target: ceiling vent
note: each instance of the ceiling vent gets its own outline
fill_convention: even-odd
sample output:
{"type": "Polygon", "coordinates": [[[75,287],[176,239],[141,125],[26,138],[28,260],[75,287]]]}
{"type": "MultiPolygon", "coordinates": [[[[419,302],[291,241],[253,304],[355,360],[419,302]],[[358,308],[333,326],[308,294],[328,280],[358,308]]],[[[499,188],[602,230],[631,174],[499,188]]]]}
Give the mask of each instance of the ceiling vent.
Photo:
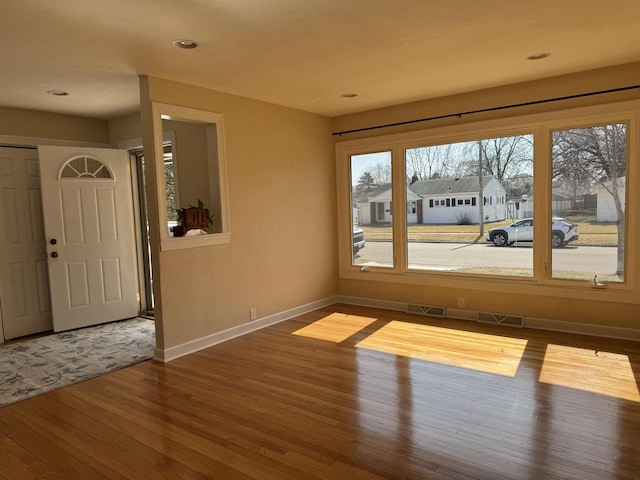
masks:
{"type": "Polygon", "coordinates": [[[509,326],[522,328],[524,325],[524,316],[505,314],[485,312],[480,312],[480,310],[477,314],[477,321],[479,322],[497,324],[509,326]]]}
{"type": "Polygon", "coordinates": [[[408,304],[406,311],[408,313],[426,316],[444,318],[446,309],[445,307],[439,306],[419,305],[413,304],[408,304]]]}

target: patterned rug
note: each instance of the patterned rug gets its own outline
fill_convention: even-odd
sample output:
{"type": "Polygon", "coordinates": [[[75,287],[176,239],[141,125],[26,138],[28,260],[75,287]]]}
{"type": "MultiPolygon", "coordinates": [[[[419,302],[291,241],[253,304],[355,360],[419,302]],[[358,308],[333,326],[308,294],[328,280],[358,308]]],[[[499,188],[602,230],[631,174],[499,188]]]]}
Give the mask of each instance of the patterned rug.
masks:
{"type": "Polygon", "coordinates": [[[153,321],[140,318],[134,318],[128,320],[120,321],[42,337],[0,347],[0,407],[124,367],[152,358],[155,346],[155,329],[153,321]]]}

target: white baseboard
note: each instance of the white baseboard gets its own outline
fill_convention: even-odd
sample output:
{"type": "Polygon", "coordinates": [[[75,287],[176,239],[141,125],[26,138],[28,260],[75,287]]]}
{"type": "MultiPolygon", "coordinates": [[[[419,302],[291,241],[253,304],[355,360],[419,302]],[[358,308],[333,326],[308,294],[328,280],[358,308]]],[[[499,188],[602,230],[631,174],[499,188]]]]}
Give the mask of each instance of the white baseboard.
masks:
{"type": "Polygon", "coordinates": [[[340,295],[336,297],[336,303],[342,303],[350,305],[371,307],[397,311],[406,311],[407,303],[366,298],[349,296],[342,296],[340,295]]]}
{"type": "MultiPolygon", "coordinates": [[[[156,348],[154,354],[154,359],[161,362],[167,362],[237,337],[337,303],[406,312],[407,303],[393,301],[338,295],[316,301],[262,318],[163,350],[156,348]]],[[[596,325],[529,317],[525,317],[525,328],[537,329],[636,341],[640,341],[640,330],[610,326],[596,325]]],[[[475,321],[477,312],[472,310],[465,309],[447,308],[446,313],[446,318],[475,321]]]]}
{"type": "Polygon", "coordinates": [[[168,362],[184,356],[246,334],[281,322],[319,309],[336,303],[336,297],[332,296],[265,317],[200,338],[178,345],[164,349],[155,348],[154,359],[161,362],[168,362]]]}
{"type": "Polygon", "coordinates": [[[554,320],[543,319],[531,317],[525,317],[525,328],[537,329],[594,336],[616,339],[637,341],[640,342],[640,330],[620,327],[577,323],[554,320]]]}
{"type": "MultiPolygon", "coordinates": [[[[525,316],[524,328],[539,329],[567,333],[587,335],[625,340],[640,341],[640,329],[634,329],[611,326],[587,324],[549,319],[544,319],[525,316]]],[[[407,303],[399,302],[348,296],[336,296],[337,302],[351,305],[372,307],[396,311],[406,311],[407,303]]],[[[476,321],[477,311],[467,309],[447,308],[445,318],[476,321]]]]}

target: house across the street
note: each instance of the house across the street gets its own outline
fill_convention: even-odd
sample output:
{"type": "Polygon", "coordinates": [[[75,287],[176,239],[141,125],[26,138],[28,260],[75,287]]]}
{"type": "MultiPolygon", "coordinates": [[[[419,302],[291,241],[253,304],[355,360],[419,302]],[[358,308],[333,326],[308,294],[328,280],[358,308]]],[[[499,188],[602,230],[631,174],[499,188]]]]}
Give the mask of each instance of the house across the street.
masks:
{"type": "MultiPolygon", "coordinates": [[[[606,182],[606,189],[604,185],[597,189],[597,221],[602,222],[615,222],[618,220],[618,216],[613,195],[610,193],[612,186],[612,182],[606,182]]],[[[622,209],[624,212],[625,206],[625,193],[626,177],[621,177],[617,179],[617,186],[622,209]]]]}
{"type": "MultiPolygon", "coordinates": [[[[480,223],[480,179],[477,175],[469,177],[445,178],[416,181],[407,186],[406,204],[407,224],[443,224],[480,223]]],[[[383,185],[367,196],[354,199],[358,221],[362,225],[384,223],[390,223],[392,219],[392,191],[390,185],[383,185]]],[[[482,213],[485,222],[501,221],[507,218],[506,191],[500,182],[492,175],[482,177],[482,213]]]]}

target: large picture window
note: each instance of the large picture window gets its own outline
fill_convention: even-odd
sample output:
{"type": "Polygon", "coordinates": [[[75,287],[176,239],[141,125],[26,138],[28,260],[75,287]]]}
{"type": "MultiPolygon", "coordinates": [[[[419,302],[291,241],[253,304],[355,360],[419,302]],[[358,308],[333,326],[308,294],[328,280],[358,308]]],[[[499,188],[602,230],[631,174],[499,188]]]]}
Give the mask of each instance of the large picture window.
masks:
{"type": "Polygon", "coordinates": [[[407,149],[405,154],[406,188],[407,204],[417,203],[415,212],[407,210],[406,222],[407,236],[407,267],[411,269],[494,275],[533,276],[532,240],[533,138],[531,134],[517,135],[407,149]]]}
{"type": "Polygon", "coordinates": [[[640,280],[640,243],[634,240],[640,235],[639,166],[638,102],[623,105],[597,106],[550,114],[548,123],[541,115],[481,123],[428,129],[416,132],[338,142],[337,153],[340,223],[340,273],[343,278],[375,280],[408,284],[441,285],[587,298],[594,295],[592,289],[607,289],[603,298],[636,304],[640,280]]]}

